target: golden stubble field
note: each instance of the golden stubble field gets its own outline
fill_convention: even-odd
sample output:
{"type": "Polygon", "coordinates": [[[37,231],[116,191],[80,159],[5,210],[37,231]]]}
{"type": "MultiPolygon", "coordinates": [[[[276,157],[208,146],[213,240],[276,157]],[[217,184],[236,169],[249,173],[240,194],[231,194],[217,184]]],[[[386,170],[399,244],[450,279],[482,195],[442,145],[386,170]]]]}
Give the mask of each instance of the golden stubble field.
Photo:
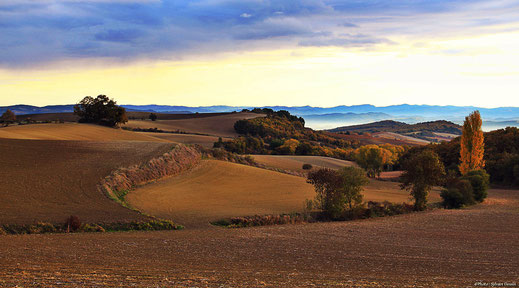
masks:
{"type": "MultiPolygon", "coordinates": [[[[214,143],[218,141],[219,137],[214,136],[210,136],[190,134],[161,133],[149,132],[139,132],[136,134],[141,134],[146,135],[175,143],[179,143],[188,145],[193,144],[197,144],[202,146],[206,148],[212,148],[214,143]]],[[[229,140],[232,138],[223,138],[223,141],[229,140]]]]}
{"type": "MultiPolygon", "coordinates": [[[[183,225],[187,228],[209,226],[211,221],[215,221],[227,217],[302,212],[305,199],[314,199],[315,193],[313,186],[307,183],[305,178],[238,164],[214,160],[204,160],[199,166],[178,176],[161,180],[138,188],[127,195],[127,200],[133,207],[152,215],[172,220],[183,225]]],[[[394,182],[382,181],[372,179],[363,191],[364,201],[371,201],[410,202],[409,193],[400,189],[399,184],[394,182]]],[[[439,201],[438,190],[431,192],[430,200],[434,202],[439,201]]],[[[321,156],[325,159],[316,159],[322,162],[336,163],[321,156]]]]}
{"type": "Polygon", "coordinates": [[[305,199],[312,198],[314,194],[313,187],[305,182],[304,178],[239,164],[215,160],[204,160],[199,166],[178,176],[158,181],[130,192],[127,196],[128,202],[134,207],[149,214],[169,219],[173,219],[187,228],[209,226],[209,222],[226,217],[255,215],[256,214],[276,214],[301,211],[305,199]]]}
{"type": "Polygon", "coordinates": [[[265,165],[271,167],[287,170],[293,171],[304,172],[302,168],[302,164],[311,164],[315,168],[324,168],[337,169],[341,168],[345,166],[358,166],[354,162],[327,157],[317,156],[305,156],[283,155],[251,155],[257,162],[265,165]]]}
{"type": "Polygon", "coordinates": [[[0,138],[15,139],[46,140],[67,140],[90,141],[137,141],[160,142],[170,142],[163,139],[153,137],[153,135],[148,135],[117,129],[91,124],[66,123],[58,124],[42,124],[20,125],[5,127],[0,128],[0,138]]]}
{"type": "Polygon", "coordinates": [[[157,128],[166,131],[176,131],[178,130],[189,133],[193,133],[206,134],[211,136],[224,137],[235,137],[237,134],[234,129],[234,123],[239,120],[255,118],[265,116],[261,114],[251,113],[232,113],[228,114],[209,117],[171,120],[159,120],[155,121],[145,120],[131,120],[124,126],[131,128],[142,128],[146,129],[151,128],[157,128]]]}

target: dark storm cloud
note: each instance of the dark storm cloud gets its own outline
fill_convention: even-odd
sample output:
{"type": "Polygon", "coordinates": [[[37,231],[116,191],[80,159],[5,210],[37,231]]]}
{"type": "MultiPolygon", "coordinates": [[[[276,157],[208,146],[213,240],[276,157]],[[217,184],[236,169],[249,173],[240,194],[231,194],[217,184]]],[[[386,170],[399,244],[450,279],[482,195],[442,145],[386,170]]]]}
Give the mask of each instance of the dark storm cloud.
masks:
{"type": "Polygon", "coordinates": [[[109,57],[116,59],[158,58],[179,57],[195,53],[210,53],[250,49],[262,45],[262,41],[276,41],[276,47],[289,46],[367,46],[390,42],[387,33],[417,33],[421,31],[436,32],[440,29],[453,29],[450,22],[437,25],[421,22],[427,28],[410,28],[409,21],[419,21],[422,15],[429,15],[437,13],[456,13],[460,15],[453,24],[464,27],[481,26],[517,21],[512,8],[518,7],[517,1],[465,1],[431,1],[427,0],[409,1],[392,1],[284,0],[199,0],[195,1],[149,0],[42,0],[38,1],[24,0],[2,0],[0,6],[0,66],[27,66],[72,58],[109,57]],[[463,21],[458,18],[468,17],[463,13],[470,13],[470,19],[463,21]]]}

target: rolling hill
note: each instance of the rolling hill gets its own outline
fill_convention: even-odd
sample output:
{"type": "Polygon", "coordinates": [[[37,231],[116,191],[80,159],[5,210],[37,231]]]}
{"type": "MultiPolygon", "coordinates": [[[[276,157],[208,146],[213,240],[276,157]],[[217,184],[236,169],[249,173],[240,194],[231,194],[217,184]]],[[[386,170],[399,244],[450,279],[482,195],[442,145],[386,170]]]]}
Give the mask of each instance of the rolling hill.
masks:
{"type": "MultiPolygon", "coordinates": [[[[151,215],[167,219],[171,219],[189,228],[207,227],[211,221],[219,220],[223,218],[239,216],[249,216],[259,214],[276,214],[298,212],[302,212],[304,200],[315,198],[314,187],[306,182],[305,178],[238,164],[214,160],[204,160],[199,166],[178,176],[161,180],[132,191],[127,195],[127,201],[134,207],[151,215]]],[[[372,179],[363,191],[364,201],[372,201],[409,202],[409,192],[400,189],[399,184],[394,182],[380,181],[372,179]]],[[[342,166],[330,159],[323,159],[317,157],[294,160],[288,157],[278,158],[274,167],[278,168],[291,167],[294,161],[301,163],[308,161],[338,168],[342,166]]],[[[429,201],[434,202],[440,201],[439,192],[436,188],[431,194],[429,201]]],[[[351,162],[343,161],[345,165],[351,165],[351,162]]]]}
{"type": "Polygon", "coordinates": [[[314,193],[313,187],[305,182],[304,178],[253,167],[249,166],[214,160],[205,160],[197,167],[180,175],[144,186],[130,192],[127,196],[127,200],[133,207],[152,215],[169,219],[188,227],[208,226],[210,221],[218,220],[225,217],[254,215],[256,214],[285,213],[298,211],[302,209],[304,200],[313,197],[314,193]]]}
{"type": "Polygon", "coordinates": [[[132,210],[123,207],[110,199],[96,188],[101,179],[108,175],[117,168],[135,165],[161,155],[173,148],[171,143],[163,143],[126,141],[110,142],[76,141],[0,139],[0,161],[2,168],[0,172],[0,224],[32,224],[38,221],[56,223],[62,223],[71,215],[77,215],[83,222],[92,223],[142,220],[147,218],[132,210]]]}
{"type": "Polygon", "coordinates": [[[208,117],[202,117],[171,120],[160,120],[156,121],[144,120],[131,120],[123,126],[129,128],[151,129],[155,128],[166,131],[177,131],[221,137],[234,137],[238,135],[234,129],[234,123],[239,120],[248,119],[264,116],[262,114],[250,113],[231,113],[227,114],[208,117]]]}
{"type": "MultiPolygon", "coordinates": [[[[451,122],[443,120],[411,124],[390,120],[376,122],[367,124],[340,127],[328,130],[328,131],[338,133],[370,133],[377,137],[377,133],[383,133],[378,136],[382,137],[398,139],[397,135],[386,134],[389,133],[394,133],[409,137],[435,142],[442,140],[449,140],[458,136],[461,135],[461,126],[451,122]]],[[[405,140],[405,138],[401,138],[400,140],[405,140]]]]}
{"type": "Polygon", "coordinates": [[[90,124],[65,123],[63,124],[42,124],[20,125],[4,127],[0,128],[0,138],[17,139],[46,140],[71,140],[94,141],[138,141],[161,142],[172,142],[165,139],[158,138],[150,135],[128,131],[90,124]]]}
{"type": "Polygon", "coordinates": [[[302,165],[305,164],[310,164],[316,168],[324,168],[337,169],[346,166],[357,166],[354,162],[327,157],[319,156],[304,156],[282,155],[251,155],[255,161],[266,166],[271,167],[292,171],[303,172],[302,165]]]}

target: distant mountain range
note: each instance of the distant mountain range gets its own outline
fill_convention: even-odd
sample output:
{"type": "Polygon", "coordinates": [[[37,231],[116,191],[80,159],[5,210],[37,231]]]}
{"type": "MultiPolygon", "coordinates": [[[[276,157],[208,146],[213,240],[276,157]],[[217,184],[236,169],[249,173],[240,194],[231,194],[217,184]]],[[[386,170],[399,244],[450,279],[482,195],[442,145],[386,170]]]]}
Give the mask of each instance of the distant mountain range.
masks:
{"type": "MultiPolygon", "coordinates": [[[[393,120],[412,124],[420,122],[439,120],[447,120],[461,125],[466,115],[475,110],[479,110],[484,121],[483,128],[487,130],[500,128],[508,126],[519,126],[519,107],[482,108],[471,106],[448,106],[414,105],[404,104],[380,107],[369,105],[338,106],[329,108],[306,106],[263,106],[275,110],[286,110],[295,115],[303,117],[306,121],[307,126],[316,129],[329,129],[342,126],[362,124],[385,120],[393,120]]],[[[165,113],[207,113],[240,111],[244,109],[256,108],[249,106],[203,106],[197,107],[161,105],[121,105],[130,111],[165,113]]],[[[25,114],[56,113],[73,112],[73,105],[55,105],[40,107],[27,105],[0,106],[0,114],[9,109],[18,115],[25,114]]]]}

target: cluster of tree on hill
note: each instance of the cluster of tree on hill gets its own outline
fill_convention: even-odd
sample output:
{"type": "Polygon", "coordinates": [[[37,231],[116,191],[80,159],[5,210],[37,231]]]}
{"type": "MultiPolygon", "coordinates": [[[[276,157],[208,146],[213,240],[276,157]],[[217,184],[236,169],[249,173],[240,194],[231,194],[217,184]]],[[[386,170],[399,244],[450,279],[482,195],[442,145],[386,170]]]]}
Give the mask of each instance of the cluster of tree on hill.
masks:
{"type": "MultiPolygon", "coordinates": [[[[445,172],[444,166],[438,155],[431,146],[413,149],[407,151],[399,150],[394,147],[387,147],[389,152],[393,148],[393,159],[387,161],[396,161],[400,156],[400,165],[404,172],[401,177],[401,189],[407,189],[414,200],[413,210],[420,211],[426,209],[429,191],[435,186],[444,186],[443,190],[440,195],[443,199],[442,205],[447,208],[457,208],[481,202],[487,197],[487,191],[489,183],[489,176],[483,169],[485,165],[484,154],[484,141],[479,112],[475,111],[466,118],[463,128],[463,134],[459,143],[460,147],[458,155],[460,159],[459,168],[460,175],[445,172]]],[[[404,204],[400,206],[375,205],[366,209],[362,208],[362,187],[368,183],[366,176],[377,172],[373,167],[366,171],[362,169],[353,167],[347,167],[336,171],[329,169],[319,169],[308,174],[307,182],[314,185],[316,192],[315,200],[307,201],[307,206],[316,207],[332,219],[344,219],[348,215],[368,212],[393,210],[402,212],[408,210],[408,206],[404,204]]],[[[365,146],[359,148],[357,162],[365,168],[370,166],[365,159],[380,159],[385,157],[390,159],[389,154],[384,156],[384,148],[377,146],[365,146]]]]}
{"type": "Polygon", "coordinates": [[[106,95],[99,95],[95,98],[88,96],[84,97],[79,103],[74,106],[74,113],[80,117],[79,122],[84,123],[93,123],[113,127],[127,122],[128,120],[125,108],[117,105],[116,101],[107,97],[106,95]]]}
{"type": "Polygon", "coordinates": [[[261,109],[257,108],[250,112],[266,114],[266,117],[261,117],[250,119],[237,121],[234,126],[235,129],[241,136],[229,141],[225,141],[220,140],[214,144],[214,148],[223,148],[231,152],[243,154],[270,154],[293,155],[315,155],[335,157],[342,159],[346,159],[350,158],[352,149],[358,145],[358,142],[345,140],[338,137],[334,137],[333,133],[320,132],[304,127],[304,118],[293,116],[289,112],[281,110],[276,112],[271,109],[265,108],[261,109]]]}
{"type": "MultiPolygon", "coordinates": [[[[511,186],[519,186],[519,129],[515,127],[508,127],[506,128],[484,133],[484,158],[485,164],[484,168],[490,176],[490,182],[494,184],[511,186]]],[[[425,146],[411,148],[409,153],[417,153],[425,149],[431,149],[437,153],[448,174],[455,175],[461,175],[460,169],[461,137],[458,137],[449,142],[443,142],[439,144],[433,144],[425,146]]]]}
{"type": "Polygon", "coordinates": [[[398,160],[406,148],[402,146],[388,144],[360,146],[359,142],[345,140],[335,133],[316,131],[304,127],[304,120],[291,115],[286,111],[279,111],[275,112],[267,108],[262,109],[256,108],[253,112],[265,114],[268,116],[236,121],[234,126],[236,131],[243,136],[227,141],[220,140],[214,144],[214,148],[223,148],[230,152],[241,154],[266,154],[289,155],[303,155],[326,156],[346,160],[355,161],[368,172],[369,177],[375,177],[385,170],[391,170],[398,165],[398,160]]]}
{"type": "Polygon", "coordinates": [[[245,109],[243,109],[242,112],[248,112],[260,114],[265,114],[268,116],[276,116],[288,119],[290,121],[297,121],[301,122],[304,127],[305,121],[302,117],[298,117],[294,115],[291,115],[288,111],[284,110],[274,111],[273,109],[267,108],[255,108],[251,110],[245,109]]]}
{"type": "Polygon", "coordinates": [[[382,171],[392,171],[395,167],[399,165],[399,159],[406,150],[406,147],[388,144],[384,144],[380,145],[364,145],[354,150],[354,155],[353,159],[363,168],[367,171],[367,175],[372,178],[379,176],[382,171]]]}
{"type": "Polygon", "coordinates": [[[404,172],[401,178],[403,188],[408,189],[415,200],[415,208],[422,211],[426,206],[428,193],[434,185],[440,185],[444,187],[441,196],[443,200],[443,205],[448,208],[456,208],[481,202],[486,198],[489,181],[489,175],[484,169],[485,165],[484,152],[484,137],[481,128],[481,118],[479,112],[475,111],[466,118],[463,128],[463,133],[459,142],[447,144],[451,146],[458,145],[456,156],[446,150],[445,146],[433,145],[412,148],[405,153],[400,160],[404,172]],[[449,163],[447,173],[445,169],[445,163],[437,151],[444,153],[450,158],[459,159],[457,166],[449,163]]]}

